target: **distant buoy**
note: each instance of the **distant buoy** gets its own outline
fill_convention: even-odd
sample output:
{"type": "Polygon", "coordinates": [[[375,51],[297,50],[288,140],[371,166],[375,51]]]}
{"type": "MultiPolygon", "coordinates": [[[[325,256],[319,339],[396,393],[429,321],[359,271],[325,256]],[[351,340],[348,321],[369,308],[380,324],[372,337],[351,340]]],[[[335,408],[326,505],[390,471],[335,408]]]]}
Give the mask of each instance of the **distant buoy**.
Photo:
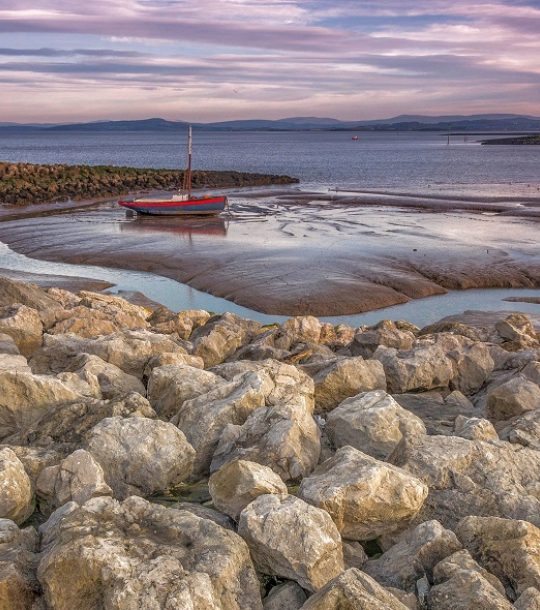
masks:
{"type": "Polygon", "coordinates": [[[359,137],[355,135],[354,137],[353,135],[351,139],[354,141],[358,141],[359,139],[359,137]]]}

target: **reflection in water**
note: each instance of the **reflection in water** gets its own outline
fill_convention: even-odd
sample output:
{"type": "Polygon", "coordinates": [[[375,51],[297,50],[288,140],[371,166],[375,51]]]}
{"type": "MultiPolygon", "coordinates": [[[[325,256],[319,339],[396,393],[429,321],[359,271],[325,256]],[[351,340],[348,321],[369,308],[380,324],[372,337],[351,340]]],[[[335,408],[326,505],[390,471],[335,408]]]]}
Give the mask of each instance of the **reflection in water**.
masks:
{"type": "Polygon", "coordinates": [[[225,237],[227,233],[230,219],[219,216],[181,217],[167,216],[167,217],[135,215],[126,211],[126,221],[120,224],[120,230],[128,232],[138,232],[148,234],[157,234],[164,233],[173,234],[190,239],[196,235],[210,236],[214,237],[219,236],[225,237]]]}

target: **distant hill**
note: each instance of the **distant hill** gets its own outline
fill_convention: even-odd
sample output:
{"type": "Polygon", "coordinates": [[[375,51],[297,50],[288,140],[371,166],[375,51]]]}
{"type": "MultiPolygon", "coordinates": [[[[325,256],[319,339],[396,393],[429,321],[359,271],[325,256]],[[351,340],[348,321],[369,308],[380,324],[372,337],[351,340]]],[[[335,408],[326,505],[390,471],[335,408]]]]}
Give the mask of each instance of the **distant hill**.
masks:
{"type": "MultiPolygon", "coordinates": [[[[540,117],[508,114],[486,114],[465,116],[458,115],[442,116],[402,115],[386,119],[363,121],[342,121],[331,118],[309,117],[292,117],[276,120],[258,119],[225,121],[208,123],[192,123],[198,130],[241,131],[253,130],[272,131],[310,131],[314,130],[377,131],[449,131],[482,132],[540,132],[540,117]]],[[[170,131],[185,131],[189,123],[182,121],[171,121],[160,118],[150,118],[139,120],[116,120],[66,124],[26,124],[0,123],[0,133],[14,133],[28,131],[67,132],[74,131],[97,132],[170,131]]]]}

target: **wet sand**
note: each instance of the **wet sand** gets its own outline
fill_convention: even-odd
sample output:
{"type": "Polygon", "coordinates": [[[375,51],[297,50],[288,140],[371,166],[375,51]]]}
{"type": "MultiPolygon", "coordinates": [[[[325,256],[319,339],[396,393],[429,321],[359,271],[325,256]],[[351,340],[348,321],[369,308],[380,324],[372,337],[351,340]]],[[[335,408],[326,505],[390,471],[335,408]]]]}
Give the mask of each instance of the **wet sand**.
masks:
{"type": "Polygon", "coordinates": [[[125,212],[112,204],[72,211],[68,214],[34,217],[0,222],[0,239],[18,252],[40,259],[151,271],[261,312],[278,315],[314,314],[325,317],[359,313],[445,292],[449,289],[501,287],[540,287],[539,198],[494,201],[476,197],[469,200],[398,193],[308,193],[293,188],[244,192],[233,197],[231,217],[193,219],[126,216],[125,212]]]}

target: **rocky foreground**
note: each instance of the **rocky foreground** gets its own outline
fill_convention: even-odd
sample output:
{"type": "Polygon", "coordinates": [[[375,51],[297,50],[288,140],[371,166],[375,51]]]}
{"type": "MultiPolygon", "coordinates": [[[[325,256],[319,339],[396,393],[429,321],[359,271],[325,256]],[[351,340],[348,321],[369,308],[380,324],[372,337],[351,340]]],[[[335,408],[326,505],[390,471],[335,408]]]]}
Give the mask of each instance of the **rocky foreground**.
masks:
{"type": "Polygon", "coordinates": [[[516,313],[494,323],[442,322],[421,330],[406,322],[384,322],[369,328],[336,327],[304,316],[268,328],[230,314],[143,308],[111,295],[40,288],[3,278],[0,287],[0,609],[119,610],[407,610],[534,610],[540,608],[540,339],[528,317],[516,313]]]}

